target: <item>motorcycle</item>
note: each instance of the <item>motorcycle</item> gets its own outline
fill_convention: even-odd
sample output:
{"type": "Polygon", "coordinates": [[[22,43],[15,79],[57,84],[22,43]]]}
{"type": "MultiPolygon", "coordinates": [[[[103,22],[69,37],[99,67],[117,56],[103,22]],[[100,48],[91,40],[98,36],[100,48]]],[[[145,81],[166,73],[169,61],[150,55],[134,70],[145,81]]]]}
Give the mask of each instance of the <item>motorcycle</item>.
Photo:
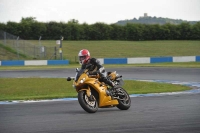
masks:
{"type": "Polygon", "coordinates": [[[78,101],[81,106],[86,112],[90,113],[94,113],[100,108],[116,107],[121,110],[127,110],[130,108],[131,104],[131,100],[128,93],[127,93],[125,89],[122,88],[123,82],[122,76],[120,76],[115,72],[117,71],[112,72],[108,72],[108,74],[107,78],[112,81],[118,86],[114,88],[111,88],[103,82],[99,82],[99,77],[100,77],[98,73],[94,75],[90,75],[88,67],[84,68],[86,69],[80,69],[80,71],[77,67],[75,77],[69,77],[68,76],[67,81],[69,81],[73,80],[73,86],[76,90],[78,94],[78,101]]]}

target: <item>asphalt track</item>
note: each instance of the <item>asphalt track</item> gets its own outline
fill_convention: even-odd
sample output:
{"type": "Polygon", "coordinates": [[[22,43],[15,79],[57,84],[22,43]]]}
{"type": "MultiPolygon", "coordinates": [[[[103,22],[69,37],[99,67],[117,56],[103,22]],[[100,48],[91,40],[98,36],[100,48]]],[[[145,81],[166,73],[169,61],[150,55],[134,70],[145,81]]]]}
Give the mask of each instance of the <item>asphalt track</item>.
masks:
{"type": "MultiPolygon", "coordinates": [[[[200,82],[200,68],[170,68],[148,67],[132,67],[128,68],[119,68],[105,69],[108,71],[112,71],[116,70],[118,73],[123,75],[124,79],[133,79],[156,80],[167,80],[176,81],[195,82],[200,82]]],[[[4,77],[53,77],[58,78],[63,77],[74,76],[75,72],[75,69],[61,69],[57,70],[16,70],[12,71],[0,70],[0,78],[2,77],[6,78],[4,77]]]]}
{"type": "MultiPolygon", "coordinates": [[[[38,102],[28,103],[6,104],[0,104],[0,133],[34,133],[38,132],[45,133],[63,133],[70,132],[68,133],[79,132],[84,133],[113,132],[150,133],[200,133],[200,93],[196,93],[192,94],[182,94],[146,97],[131,97],[132,102],[130,110],[122,111],[116,108],[107,108],[99,109],[97,113],[93,114],[88,114],[81,108],[76,100],[68,101],[58,101],[38,102]]],[[[115,69],[119,73],[123,75],[125,79],[135,79],[176,81],[187,82],[200,82],[200,69],[196,68],[154,68],[128,68],[124,69],[120,68],[115,69]]],[[[74,69],[63,69],[59,70],[15,71],[0,71],[0,77],[65,77],[74,75],[74,69]]]]}

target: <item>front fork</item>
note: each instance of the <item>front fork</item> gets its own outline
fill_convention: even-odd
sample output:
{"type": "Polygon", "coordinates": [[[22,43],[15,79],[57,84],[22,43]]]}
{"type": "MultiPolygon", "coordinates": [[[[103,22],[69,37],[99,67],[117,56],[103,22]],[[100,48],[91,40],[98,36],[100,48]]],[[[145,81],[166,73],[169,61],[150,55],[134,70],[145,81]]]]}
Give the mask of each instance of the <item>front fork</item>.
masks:
{"type": "Polygon", "coordinates": [[[86,88],[85,88],[78,90],[78,92],[82,91],[86,91],[86,94],[90,101],[94,100],[91,94],[92,94],[91,91],[90,87],[88,86],[87,90],[86,88]]]}

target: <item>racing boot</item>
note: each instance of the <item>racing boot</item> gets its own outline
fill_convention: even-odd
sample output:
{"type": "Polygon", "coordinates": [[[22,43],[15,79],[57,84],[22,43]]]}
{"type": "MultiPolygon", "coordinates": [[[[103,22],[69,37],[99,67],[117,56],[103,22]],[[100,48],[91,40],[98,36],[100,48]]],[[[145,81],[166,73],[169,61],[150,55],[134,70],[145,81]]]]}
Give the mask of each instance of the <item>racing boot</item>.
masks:
{"type": "Polygon", "coordinates": [[[115,86],[115,83],[114,83],[109,79],[102,74],[101,76],[101,80],[106,84],[110,86],[112,88],[108,88],[106,92],[107,94],[107,95],[111,96],[112,95],[112,91],[110,90],[114,90],[115,86]]]}
{"type": "Polygon", "coordinates": [[[112,88],[108,88],[107,92],[106,90],[107,95],[112,96],[112,93],[115,91],[116,85],[115,83],[109,80],[105,83],[111,87],[112,88]]]}

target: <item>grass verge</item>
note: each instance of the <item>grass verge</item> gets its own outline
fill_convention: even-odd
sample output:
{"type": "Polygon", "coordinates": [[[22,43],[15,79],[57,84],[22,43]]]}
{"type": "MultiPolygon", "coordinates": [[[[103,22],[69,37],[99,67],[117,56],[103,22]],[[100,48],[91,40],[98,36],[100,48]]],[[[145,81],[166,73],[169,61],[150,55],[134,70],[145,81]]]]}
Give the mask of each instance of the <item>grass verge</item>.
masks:
{"type": "Polygon", "coordinates": [[[1,55],[0,53],[1,57],[0,55],[0,60],[9,60],[24,59],[28,59],[28,57],[26,55],[19,52],[19,53],[15,50],[10,47],[4,45],[0,43],[0,47],[1,55]],[[18,57],[19,55],[19,59],[18,57]]]}
{"type": "MultiPolygon", "coordinates": [[[[0,78],[0,101],[11,100],[30,100],[45,99],[60,98],[73,97],[77,97],[77,93],[73,87],[72,86],[72,82],[67,82],[65,78],[0,78]]],[[[127,90],[129,94],[144,94],[149,93],[170,92],[175,92],[180,91],[189,90],[190,88],[186,86],[167,84],[168,83],[161,83],[147,82],[139,81],[125,80],[125,84],[123,87],[127,90]]]]}
{"type": "MultiPolygon", "coordinates": [[[[72,63],[77,61],[77,56],[78,52],[82,49],[87,49],[89,50],[92,57],[99,58],[112,58],[143,57],[151,57],[178,56],[193,56],[200,55],[200,41],[184,40],[179,40],[149,41],[116,41],[112,40],[108,41],[68,41],[64,40],[62,43],[63,58],[69,60],[71,64],[72,63]]],[[[43,40],[41,41],[42,45],[49,47],[56,47],[55,40],[43,40]]],[[[32,43],[38,45],[38,40],[30,40],[28,41],[32,43]]]]}

